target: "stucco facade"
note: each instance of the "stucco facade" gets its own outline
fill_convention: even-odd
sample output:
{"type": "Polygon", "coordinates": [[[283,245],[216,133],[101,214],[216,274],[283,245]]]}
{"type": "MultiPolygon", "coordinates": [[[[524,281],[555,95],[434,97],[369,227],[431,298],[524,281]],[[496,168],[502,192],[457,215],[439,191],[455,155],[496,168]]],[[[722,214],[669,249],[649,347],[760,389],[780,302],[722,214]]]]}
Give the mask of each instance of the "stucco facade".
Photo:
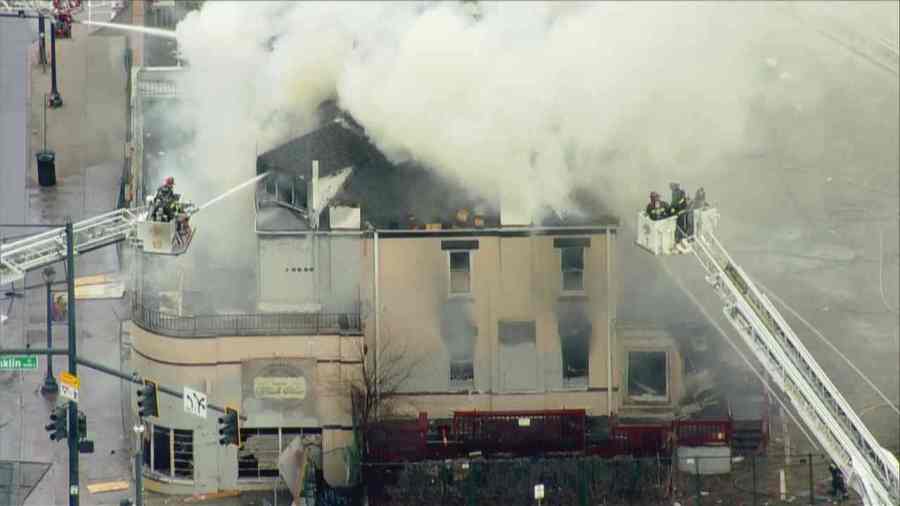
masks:
{"type": "Polygon", "coordinates": [[[383,231],[363,252],[373,268],[362,272],[377,276],[379,316],[367,318],[366,337],[371,346],[403,348],[412,369],[410,379],[399,387],[398,409],[403,412],[427,411],[430,417],[450,417],[453,410],[469,409],[490,410],[522,409],[585,408],[593,415],[606,415],[616,410],[620,372],[616,353],[610,353],[610,331],[615,312],[615,268],[610,252],[615,250],[615,228],[580,229],[514,229],[442,233],[383,231]],[[587,326],[587,368],[572,379],[564,377],[565,357],[563,346],[566,321],[575,319],[587,326]],[[451,364],[454,358],[453,326],[461,320],[471,345],[471,373],[452,379],[451,364]],[[563,249],[569,247],[583,250],[581,289],[565,290],[563,284],[563,249]],[[453,293],[450,253],[464,251],[469,259],[469,289],[463,293],[453,293]],[[511,341],[504,336],[504,326],[512,324],[529,329],[511,341]],[[377,246],[378,268],[374,269],[377,246]]]}
{"type": "MultiPolygon", "coordinates": [[[[344,481],[346,470],[342,452],[333,450],[347,446],[352,439],[352,425],[346,398],[337,386],[337,378],[351,375],[350,369],[359,368],[360,336],[345,335],[273,336],[224,336],[208,338],[172,338],[153,333],[131,324],[133,368],[143,376],[164,384],[185,386],[206,393],[210,401],[217,404],[238,407],[247,419],[241,423],[241,429],[287,427],[307,430],[321,437],[322,466],[326,479],[336,484],[344,481]],[[303,405],[290,411],[291,416],[283,416],[288,411],[276,405],[269,409],[245,409],[252,394],[246,396],[248,383],[252,386],[254,377],[246,377],[247,365],[263,359],[295,367],[308,389],[302,395],[303,405]]],[[[148,419],[150,426],[192,432],[192,459],[189,476],[178,476],[185,473],[162,473],[150,466],[145,467],[148,488],[170,493],[184,494],[251,488],[267,480],[238,479],[237,448],[218,446],[218,413],[210,410],[206,420],[184,412],[181,401],[170,396],[160,395],[160,416],[148,419]]]]}
{"type": "MultiPolygon", "coordinates": [[[[512,227],[487,230],[380,230],[332,237],[320,232],[315,256],[304,253],[311,240],[308,233],[278,236],[275,250],[265,237],[259,241],[271,259],[258,262],[259,276],[278,280],[259,284],[258,299],[348,310],[353,323],[317,319],[336,315],[305,313],[317,323],[294,336],[283,326],[270,333],[263,329],[272,322],[229,335],[220,331],[207,335],[179,330],[180,334],[138,321],[131,326],[133,367],[143,376],[205,392],[213,403],[238,407],[247,419],[241,428],[269,434],[272,455],[286,445],[283,433],[312,438],[321,450],[323,475],[333,485],[344,484],[348,474],[344,450],[352,441],[352,420],[342,380],[359,375],[363,359],[375,367],[408,368],[409,374],[401,384],[386,386],[396,391],[387,414],[404,416],[426,411],[430,419],[451,417],[454,410],[529,410],[583,408],[591,415],[670,415],[683,392],[683,364],[673,339],[644,325],[616,323],[616,228],[600,226],[575,228],[512,227]],[[275,378],[301,378],[305,394],[290,401],[265,399],[256,394],[257,383],[275,378]],[[315,286],[298,288],[290,300],[290,276],[315,277],[315,286]],[[371,351],[385,349],[401,351],[394,364],[371,363],[391,356],[371,351]],[[635,364],[645,359],[660,376],[637,370],[635,364]],[[360,357],[363,344],[370,353],[360,357]]],[[[217,413],[204,420],[185,413],[179,400],[162,396],[159,417],[148,421],[170,431],[170,454],[152,448],[156,459],[172,458],[171,472],[149,465],[147,486],[173,494],[263,487],[276,475],[246,477],[247,451],[217,445],[217,413]],[[193,438],[190,472],[177,462],[179,438],[193,438]]]]}

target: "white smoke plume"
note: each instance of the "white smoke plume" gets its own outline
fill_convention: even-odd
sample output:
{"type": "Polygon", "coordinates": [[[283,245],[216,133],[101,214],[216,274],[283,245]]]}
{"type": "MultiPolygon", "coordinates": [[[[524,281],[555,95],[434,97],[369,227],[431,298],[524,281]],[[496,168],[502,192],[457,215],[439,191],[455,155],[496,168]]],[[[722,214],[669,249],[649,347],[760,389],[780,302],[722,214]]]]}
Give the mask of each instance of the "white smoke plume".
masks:
{"type": "MultiPolygon", "coordinates": [[[[797,46],[798,23],[771,3],[538,2],[206,2],[201,11],[192,13],[176,27],[180,50],[189,67],[184,92],[187,99],[183,121],[196,127],[195,150],[202,153],[217,181],[236,183],[253,174],[253,155],[314,127],[316,107],[325,99],[334,98],[364,126],[370,138],[395,161],[413,159],[464,184],[470,190],[490,197],[501,187],[515,186],[513,205],[533,211],[544,204],[563,211],[571,206],[570,191],[600,178],[630,195],[649,184],[685,178],[708,170],[732,153],[753,149],[757,141],[746,120],[752,103],[761,96],[767,108],[784,102],[801,109],[822,100],[823,89],[816,79],[791,88],[792,78],[766,50],[797,46]],[[772,91],[771,80],[785,83],[772,91]]],[[[601,197],[614,198],[613,192],[595,187],[601,197]]]]}

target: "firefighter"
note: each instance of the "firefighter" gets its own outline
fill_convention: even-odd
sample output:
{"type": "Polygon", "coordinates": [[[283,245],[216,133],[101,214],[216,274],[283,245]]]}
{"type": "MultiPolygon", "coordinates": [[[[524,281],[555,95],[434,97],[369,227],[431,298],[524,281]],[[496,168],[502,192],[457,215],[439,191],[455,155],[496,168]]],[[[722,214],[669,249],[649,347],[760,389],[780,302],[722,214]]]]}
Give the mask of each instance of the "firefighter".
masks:
{"type": "Polygon", "coordinates": [[[691,234],[689,221],[688,217],[690,213],[687,212],[691,206],[684,191],[678,183],[673,182],[669,184],[672,194],[672,200],[669,212],[670,216],[677,216],[676,238],[676,244],[680,243],[683,239],[687,237],[691,234]]]}
{"type": "Polygon", "coordinates": [[[160,221],[169,222],[175,217],[178,197],[174,192],[174,177],[168,175],[165,179],[163,184],[158,189],[154,198],[150,215],[153,220],[160,221]]]}
{"type": "Polygon", "coordinates": [[[846,486],[843,473],[833,460],[829,465],[829,469],[832,479],[831,487],[832,485],[831,495],[840,499],[846,499],[849,495],[846,486]]]}
{"type": "Polygon", "coordinates": [[[688,208],[688,201],[685,193],[678,183],[672,182],[670,185],[672,196],[670,211],[673,216],[688,208]]]}
{"type": "Polygon", "coordinates": [[[707,206],[706,199],[705,191],[703,187],[697,189],[692,205],[694,209],[702,209],[707,206]]]}
{"type": "Polygon", "coordinates": [[[650,192],[650,201],[646,207],[645,211],[650,219],[655,221],[667,217],[669,206],[666,202],[660,200],[659,195],[656,191],[650,192]]]}

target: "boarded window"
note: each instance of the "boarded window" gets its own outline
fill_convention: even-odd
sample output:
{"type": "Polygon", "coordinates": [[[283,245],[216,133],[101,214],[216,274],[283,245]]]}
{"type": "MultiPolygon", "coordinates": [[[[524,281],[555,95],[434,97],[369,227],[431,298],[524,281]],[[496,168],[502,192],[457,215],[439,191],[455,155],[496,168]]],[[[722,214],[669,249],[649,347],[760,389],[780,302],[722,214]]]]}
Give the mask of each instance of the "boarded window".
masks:
{"type": "Polygon", "coordinates": [[[507,321],[503,322],[499,322],[498,331],[498,336],[502,343],[507,344],[514,344],[530,342],[534,342],[536,338],[536,327],[534,321],[507,321]]]}
{"type": "Polygon", "coordinates": [[[561,253],[561,266],[563,291],[574,291],[579,292],[584,290],[583,276],[584,264],[584,248],[580,247],[566,247],[560,249],[561,253]]]}
{"type": "Polygon", "coordinates": [[[451,251],[449,254],[450,270],[450,292],[454,294],[463,294],[470,293],[471,289],[470,270],[470,255],[469,251],[451,251]]]}
{"type": "Polygon", "coordinates": [[[537,388],[538,370],[536,343],[536,326],[534,321],[500,321],[498,325],[498,336],[500,345],[499,354],[500,380],[501,388],[506,391],[532,390],[537,388]]]}
{"type": "Polygon", "coordinates": [[[631,400],[641,402],[666,402],[668,398],[667,382],[668,378],[667,361],[667,354],[663,351],[633,351],[628,353],[628,395],[631,400]]]}

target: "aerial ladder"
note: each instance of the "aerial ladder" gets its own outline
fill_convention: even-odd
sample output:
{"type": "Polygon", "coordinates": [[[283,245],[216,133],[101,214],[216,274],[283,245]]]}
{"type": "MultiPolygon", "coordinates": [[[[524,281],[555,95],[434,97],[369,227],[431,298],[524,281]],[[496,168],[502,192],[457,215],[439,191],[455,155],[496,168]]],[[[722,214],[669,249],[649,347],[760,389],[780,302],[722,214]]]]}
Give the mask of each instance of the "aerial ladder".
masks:
{"type": "Polygon", "coordinates": [[[785,394],[805,425],[810,429],[823,449],[845,475],[850,486],[860,495],[867,506],[894,506],[900,504],[900,466],[895,456],[878,443],[772,303],[728,253],[715,235],[720,215],[716,208],[703,204],[690,207],[679,215],[653,221],[644,210],[638,213],[636,245],[657,256],[693,254],[706,272],[706,280],[724,303],[723,312],[728,320],[765,369],[771,379],[785,394]]]}
{"type": "MultiPolygon", "coordinates": [[[[267,177],[269,173],[262,173],[240,184],[199,206],[181,200],[181,195],[173,193],[147,196],[146,206],[117,209],[73,224],[73,249],[76,256],[116,243],[127,241],[146,254],[178,256],[186,252],[197,232],[197,228],[190,225],[191,217],[202,210],[267,177]]],[[[0,286],[22,280],[28,272],[66,259],[66,227],[58,227],[49,231],[5,244],[0,244],[0,286]]]]}
{"type": "MultiPolygon", "coordinates": [[[[75,256],[123,241],[128,241],[146,253],[160,255],[180,255],[186,251],[196,232],[189,225],[188,218],[198,210],[192,204],[183,203],[177,217],[169,221],[156,220],[151,214],[151,206],[128,209],[122,208],[77,222],[73,224],[74,248],[75,256]]],[[[5,244],[0,244],[0,286],[22,280],[28,272],[66,259],[66,232],[63,226],[46,232],[5,244]]]]}

